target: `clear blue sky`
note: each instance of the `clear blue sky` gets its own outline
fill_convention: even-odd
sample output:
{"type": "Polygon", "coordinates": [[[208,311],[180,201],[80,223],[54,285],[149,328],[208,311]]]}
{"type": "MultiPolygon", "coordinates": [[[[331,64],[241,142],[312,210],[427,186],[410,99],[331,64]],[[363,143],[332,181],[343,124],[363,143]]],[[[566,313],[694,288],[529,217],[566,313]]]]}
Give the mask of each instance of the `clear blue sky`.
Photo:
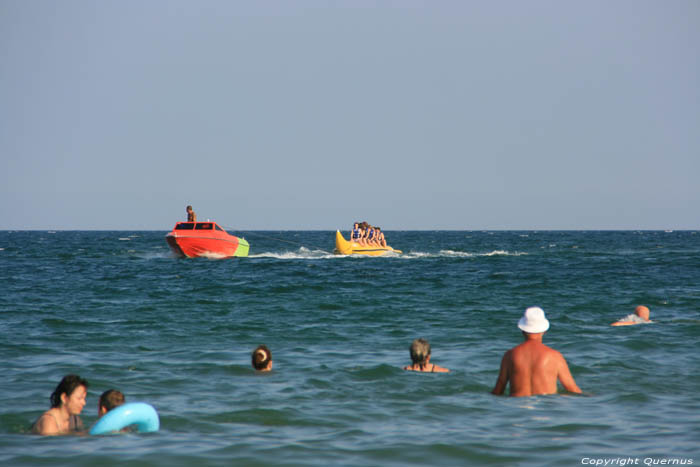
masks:
{"type": "Polygon", "coordinates": [[[353,220],[366,220],[385,229],[692,229],[700,228],[700,2],[696,0],[544,1],[172,1],[50,1],[0,0],[0,229],[171,229],[175,221],[185,219],[185,205],[192,204],[200,219],[210,218],[235,229],[346,229],[353,220]]]}

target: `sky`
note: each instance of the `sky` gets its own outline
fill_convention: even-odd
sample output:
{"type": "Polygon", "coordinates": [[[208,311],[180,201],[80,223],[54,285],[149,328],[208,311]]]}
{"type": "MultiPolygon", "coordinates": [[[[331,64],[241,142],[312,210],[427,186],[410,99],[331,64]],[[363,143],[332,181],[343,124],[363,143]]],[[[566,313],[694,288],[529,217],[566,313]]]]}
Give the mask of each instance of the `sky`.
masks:
{"type": "Polygon", "coordinates": [[[347,230],[356,219],[381,226],[383,230],[492,229],[699,229],[700,220],[700,3],[696,0],[331,1],[31,0],[0,0],[0,230],[41,229],[92,230],[170,230],[192,204],[200,220],[211,219],[233,230],[347,230]]]}

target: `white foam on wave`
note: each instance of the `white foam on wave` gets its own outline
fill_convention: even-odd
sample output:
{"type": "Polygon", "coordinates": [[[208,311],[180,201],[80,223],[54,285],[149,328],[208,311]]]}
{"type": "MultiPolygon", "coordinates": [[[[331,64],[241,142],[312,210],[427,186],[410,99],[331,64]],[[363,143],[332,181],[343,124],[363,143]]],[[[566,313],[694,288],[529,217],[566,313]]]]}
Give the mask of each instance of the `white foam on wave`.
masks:
{"type": "Polygon", "coordinates": [[[505,250],[494,250],[490,252],[482,253],[474,253],[464,252],[449,250],[441,250],[440,254],[445,256],[466,257],[479,257],[502,256],[517,256],[528,255],[524,252],[512,252],[505,250]]]}
{"type": "Polygon", "coordinates": [[[122,241],[129,241],[132,239],[127,237],[126,237],[122,237],[117,240],[122,241]]]}
{"type": "Polygon", "coordinates": [[[361,255],[351,255],[351,256],[331,254],[329,252],[321,250],[312,250],[302,247],[296,251],[274,252],[265,252],[254,254],[250,254],[248,258],[266,258],[286,260],[307,259],[316,259],[314,260],[349,258],[358,259],[398,258],[405,259],[438,258],[442,257],[465,258],[501,256],[518,256],[529,255],[525,252],[501,250],[494,250],[489,252],[477,253],[449,250],[442,250],[433,253],[416,251],[412,251],[404,253],[387,252],[387,253],[379,256],[361,255]]]}
{"type": "Polygon", "coordinates": [[[200,256],[208,259],[223,259],[227,257],[226,255],[216,253],[212,252],[205,252],[200,255],[200,256]]]}
{"type": "Polygon", "coordinates": [[[440,250],[439,254],[441,255],[439,256],[458,257],[472,257],[476,256],[476,255],[472,253],[459,251],[449,250],[440,250]]]}
{"type": "Polygon", "coordinates": [[[480,255],[481,256],[519,256],[528,255],[528,253],[524,252],[512,252],[505,250],[494,250],[494,251],[480,255]]]}
{"type": "Polygon", "coordinates": [[[324,259],[339,258],[343,256],[331,254],[328,252],[321,250],[311,250],[305,247],[300,247],[298,251],[274,252],[264,252],[257,254],[249,255],[249,258],[270,258],[287,260],[300,259],[324,259]]]}
{"type": "Polygon", "coordinates": [[[460,251],[450,250],[440,250],[440,252],[434,253],[411,251],[398,256],[406,259],[423,258],[437,258],[441,257],[466,258],[500,256],[518,256],[529,255],[525,252],[512,252],[504,250],[495,250],[490,252],[478,253],[460,251]]]}

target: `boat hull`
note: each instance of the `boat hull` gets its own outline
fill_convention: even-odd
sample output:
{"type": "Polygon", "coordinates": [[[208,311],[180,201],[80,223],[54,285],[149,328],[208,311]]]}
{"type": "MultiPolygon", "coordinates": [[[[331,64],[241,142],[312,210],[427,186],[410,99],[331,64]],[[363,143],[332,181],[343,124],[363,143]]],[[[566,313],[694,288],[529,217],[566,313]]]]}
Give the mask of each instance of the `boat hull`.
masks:
{"type": "Polygon", "coordinates": [[[355,255],[378,256],[384,255],[388,253],[402,253],[401,250],[396,250],[389,246],[385,247],[371,246],[362,246],[355,242],[351,242],[346,240],[339,231],[336,231],[335,250],[335,254],[346,255],[355,255]]]}
{"type": "Polygon", "coordinates": [[[187,223],[181,222],[176,224],[173,230],[166,235],[166,241],[175,255],[182,257],[208,257],[212,258],[245,257],[249,255],[249,245],[246,240],[229,234],[213,222],[187,223]]]}

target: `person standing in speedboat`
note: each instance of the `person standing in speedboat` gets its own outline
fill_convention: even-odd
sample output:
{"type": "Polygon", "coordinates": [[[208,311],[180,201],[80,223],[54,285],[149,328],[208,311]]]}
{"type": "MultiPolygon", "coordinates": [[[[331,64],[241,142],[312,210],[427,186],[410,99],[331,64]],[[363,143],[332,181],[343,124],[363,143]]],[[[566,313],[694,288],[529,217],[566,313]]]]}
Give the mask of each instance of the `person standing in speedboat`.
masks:
{"type": "Polygon", "coordinates": [[[197,217],[191,205],[186,206],[187,218],[187,222],[195,222],[197,221],[197,217]]]}

